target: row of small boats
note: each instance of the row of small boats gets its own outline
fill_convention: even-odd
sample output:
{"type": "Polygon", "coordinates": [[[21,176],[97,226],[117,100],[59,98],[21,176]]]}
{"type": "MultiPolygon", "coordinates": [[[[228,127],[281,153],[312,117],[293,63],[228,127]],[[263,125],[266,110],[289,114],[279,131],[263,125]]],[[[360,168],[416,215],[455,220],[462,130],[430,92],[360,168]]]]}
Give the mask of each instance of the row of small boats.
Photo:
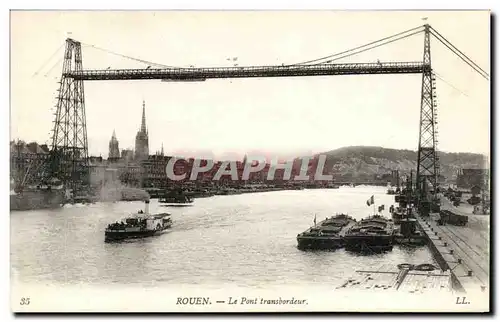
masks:
{"type": "MultiPolygon", "coordinates": [[[[421,244],[426,241],[423,235],[415,229],[416,224],[414,218],[410,218],[410,214],[406,210],[399,207],[395,208],[391,205],[392,220],[377,214],[364,218],[359,221],[346,214],[338,214],[322,221],[317,224],[314,217],[314,226],[297,235],[298,249],[309,249],[330,250],[344,247],[348,250],[367,252],[378,252],[392,249],[394,243],[421,244]]],[[[123,222],[110,224],[105,230],[105,241],[112,241],[147,237],[161,234],[172,226],[172,221],[168,213],[149,214],[149,200],[147,200],[145,210],[128,217],[123,222]]],[[[186,203],[192,202],[192,199],[182,200],[186,203]]]]}

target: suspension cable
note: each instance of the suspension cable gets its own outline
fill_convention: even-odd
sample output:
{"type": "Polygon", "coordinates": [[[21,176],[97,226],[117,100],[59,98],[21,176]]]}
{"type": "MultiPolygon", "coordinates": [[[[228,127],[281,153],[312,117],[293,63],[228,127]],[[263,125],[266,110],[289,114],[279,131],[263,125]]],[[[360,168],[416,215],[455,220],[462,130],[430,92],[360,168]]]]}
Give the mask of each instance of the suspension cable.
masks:
{"type": "Polygon", "coordinates": [[[467,64],[475,71],[480,75],[487,80],[489,80],[489,74],[487,73],[478,66],[469,58],[464,54],[459,51],[454,49],[455,47],[450,43],[443,37],[443,39],[439,38],[443,36],[440,36],[436,35],[432,30],[431,34],[444,45],[458,57],[467,64]],[[461,53],[462,55],[458,54],[461,53]]]}
{"type": "Polygon", "coordinates": [[[422,28],[423,31],[423,26],[419,26],[414,28],[413,28],[381,39],[372,42],[364,45],[360,46],[341,52],[323,57],[290,65],[287,66],[293,66],[298,65],[307,64],[323,60],[348,53],[374,44],[405,34],[422,28]]]}
{"type": "MultiPolygon", "coordinates": [[[[316,65],[325,63],[324,60],[328,63],[348,57],[394,42],[417,34],[424,30],[423,26],[420,26],[371,42],[367,44],[334,54],[323,57],[285,66],[307,65],[306,64],[316,65]]],[[[430,33],[451,51],[466,63],[479,74],[488,80],[490,75],[487,73],[473,61],[457,48],[438,32],[434,28],[430,27],[430,33]]],[[[112,51],[104,48],[98,47],[94,45],[82,43],[83,46],[94,48],[101,51],[152,66],[156,66],[166,68],[182,69],[183,67],[165,65],[129,56],[112,51]]],[[[65,44],[62,44],[44,65],[46,65],[61,48],[65,44]]],[[[439,78],[452,87],[461,92],[457,88],[450,84],[440,77],[439,78]]],[[[54,65],[46,75],[56,66],[54,65]]]]}
{"type": "Polygon", "coordinates": [[[95,48],[95,49],[99,50],[118,56],[139,62],[150,65],[155,66],[166,68],[182,68],[180,67],[172,66],[156,63],[149,61],[137,58],[136,58],[122,54],[93,45],[81,43],[83,45],[87,47],[95,48]]]}

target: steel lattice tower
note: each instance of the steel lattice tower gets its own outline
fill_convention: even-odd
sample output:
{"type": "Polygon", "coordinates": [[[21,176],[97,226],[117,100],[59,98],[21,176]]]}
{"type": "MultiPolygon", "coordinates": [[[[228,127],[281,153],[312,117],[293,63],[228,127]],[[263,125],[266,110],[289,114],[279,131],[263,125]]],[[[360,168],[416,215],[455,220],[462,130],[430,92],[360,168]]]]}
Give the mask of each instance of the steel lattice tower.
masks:
{"type": "MultiPolygon", "coordinates": [[[[425,70],[422,74],[421,104],[419,130],[419,140],[417,166],[416,188],[420,201],[427,200],[426,192],[430,192],[434,195],[437,190],[439,166],[436,145],[437,141],[436,136],[435,120],[436,114],[435,110],[437,101],[435,94],[435,79],[431,68],[425,70]]],[[[423,63],[431,67],[430,38],[430,26],[426,24],[424,32],[424,44],[423,63]]]]}
{"type": "Polygon", "coordinates": [[[73,189],[74,193],[83,187],[87,187],[89,183],[89,171],[88,148],[83,80],[75,79],[67,74],[73,72],[78,72],[83,70],[82,62],[81,43],[71,39],[67,39],[66,44],[61,81],[57,99],[57,109],[53,132],[52,143],[52,148],[53,156],[51,173],[65,184],[69,188],[73,189]]]}

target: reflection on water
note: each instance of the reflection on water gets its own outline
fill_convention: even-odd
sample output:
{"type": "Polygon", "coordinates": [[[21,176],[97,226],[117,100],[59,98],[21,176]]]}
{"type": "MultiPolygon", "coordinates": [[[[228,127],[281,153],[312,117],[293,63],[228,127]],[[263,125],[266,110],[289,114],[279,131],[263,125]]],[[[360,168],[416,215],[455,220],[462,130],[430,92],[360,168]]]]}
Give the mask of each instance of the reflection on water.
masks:
{"type": "Polygon", "coordinates": [[[339,250],[331,252],[312,251],[306,252],[297,249],[296,235],[312,225],[315,214],[319,222],[324,217],[344,212],[359,220],[373,213],[373,207],[366,207],[366,200],[374,193],[377,206],[384,203],[387,210],[395,198],[385,194],[385,188],[369,187],[343,188],[324,190],[298,190],[224,196],[198,199],[189,207],[163,207],[153,200],[150,205],[151,212],[172,212],[173,225],[171,231],[160,236],[120,243],[104,243],[104,230],[107,225],[143,208],[143,204],[139,202],[102,203],[91,205],[76,205],[54,210],[42,210],[11,213],[11,266],[22,282],[103,284],[110,283],[139,283],[145,285],[187,284],[191,285],[202,284],[264,287],[268,284],[300,285],[305,284],[336,286],[356,270],[376,267],[388,263],[434,263],[427,247],[419,248],[395,247],[391,252],[366,256],[339,250]]]}

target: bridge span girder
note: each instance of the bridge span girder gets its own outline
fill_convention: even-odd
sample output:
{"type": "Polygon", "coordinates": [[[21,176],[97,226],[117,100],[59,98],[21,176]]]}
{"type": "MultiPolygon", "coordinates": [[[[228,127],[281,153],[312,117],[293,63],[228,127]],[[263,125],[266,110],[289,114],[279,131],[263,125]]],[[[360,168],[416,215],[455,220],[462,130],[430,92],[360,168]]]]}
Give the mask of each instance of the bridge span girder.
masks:
{"type": "Polygon", "coordinates": [[[241,78],[272,77],[328,76],[339,75],[387,74],[417,74],[431,71],[431,66],[420,62],[379,62],[375,63],[355,63],[279,66],[258,66],[236,67],[192,68],[137,69],[93,70],[68,71],[62,76],[77,80],[139,80],[156,79],[168,81],[204,81],[208,79],[241,78]]]}

